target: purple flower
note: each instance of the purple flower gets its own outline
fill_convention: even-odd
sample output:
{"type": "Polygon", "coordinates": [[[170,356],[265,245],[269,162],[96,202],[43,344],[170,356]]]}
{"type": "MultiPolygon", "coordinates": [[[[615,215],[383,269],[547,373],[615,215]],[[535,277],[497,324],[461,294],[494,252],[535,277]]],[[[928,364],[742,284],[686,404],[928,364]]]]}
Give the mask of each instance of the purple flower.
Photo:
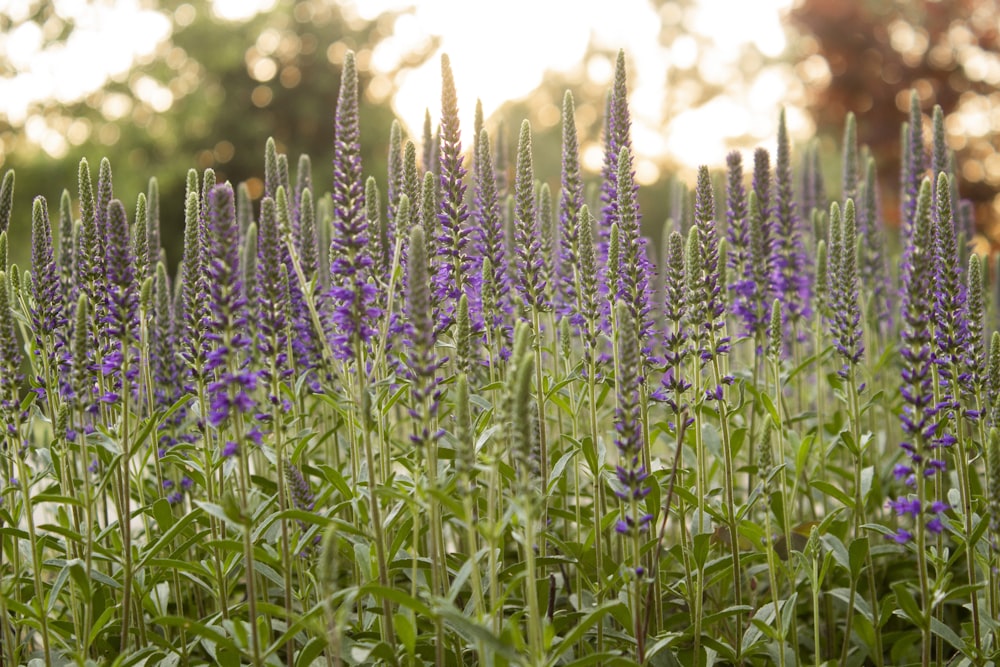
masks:
{"type": "MultiPolygon", "coordinates": [[[[286,461],[284,467],[285,478],[288,485],[290,495],[295,508],[306,511],[313,511],[315,503],[314,495],[308,482],[303,475],[300,469],[289,461],[286,461]]],[[[307,528],[303,525],[303,529],[307,528]]]]}
{"type": "Polygon", "coordinates": [[[623,519],[619,523],[620,532],[623,525],[625,532],[646,531],[653,516],[644,513],[636,515],[634,511],[636,502],[643,499],[651,490],[647,484],[648,472],[643,462],[643,432],[639,397],[642,379],[639,373],[641,361],[639,345],[633,320],[627,306],[618,300],[616,308],[619,325],[619,380],[618,405],[615,418],[616,437],[615,441],[619,454],[619,463],[616,467],[617,488],[613,491],[623,502],[623,519]]]}
{"type": "Polygon", "coordinates": [[[468,253],[468,243],[472,228],[467,224],[468,212],[465,200],[466,186],[464,182],[466,171],[463,164],[456,91],[449,58],[446,54],[442,54],[442,116],[440,125],[439,156],[440,186],[439,218],[441,232],[438,247],[441,260],[437,265],[435,285],[448,314],[452,313],[461,294],[468,292],[467,285],[475,282],[472,272],[472,260],[468,253]]]}
{"type": "Polygon", "coordinates": [[[821,153],[819,149],[819,141],[815,139],[809,143],[803,156],[802,167],[802,211],[807,218],[811,217],[813,210],[824,211],[828,208],[825,185],[822,170],[821,153]]]}
{"type": "Polygon", "coordinates": [[[406,309],[406,319],[410,325],[407,364],[412,381],[411,396],[412,400],[411,415],[421,423],[413,437],[415,444],[425,446],[437,439],[438,433],[431,428],[438,410],[440,378],[436,375],[443,361],[437,357],[434,315],[433,314],[426,245],[423,228],[418,225],[411,230],[409,252],[406,309]]]}
{"type": "Polygon", "coordinates": [[[521,126],[518,146],[517,165],[515,184],[515,209],[514,213],[516,265],[517,269],[517,288],[526,307],[535,310],[545,310],[548,305],[545,298],[546,285],[542,269],[544,262],[541,249],[541,237],[535,210],[534,191],[534,175],[532,163],[531,132],[530,123],[525,119],[521,126]]]}
{"type": "MultiPolygon", "coordinates": [[[[918,93],[913,89],[910,96],[909,122],[903,125],[903,158],[901,162],[900,192],[902,235],[904,239],[912,236],[918,210],[919,191],[926,167],[923,139],[923,122],[918,93]]],[[[904,272],[912,259],[913,246],[905,243],[900,267],[904,272]]]]}
{"type": "Polygon", "coordinates": [[[13,202],[13,195],[15,179],[15,172],[12,170],[7,170],[0,185],[0,232],[4,232],[8,230],[13,202]]]}
{"type": "MultiPolygon", "coordinates": [[[[45,197],[36,197],[33,203],[32,220],[32,290],[31,317],[36,346],[34,354],[47,354],[50,378],[39,378],[40,389],[57,389],[51,384],[59,384],[58,378],[69,364],[67,332],[68,321],[65,317],[64,287],[61,283],[53,252],[51,228],[45,197]]],[[[69,386],[63,386],[63,393],[70,391],[69,386]]]]}
{"type": "Polygon", "coordinates": [[[916,517],[920,512],[921,508],[921,504],[918,499],[902,498],[888,501],[888,506],[895,511],[897,516],[902,516],[906,515],[916,517]]]}
{"type": "Polygon", "coordinates": [[[234,441],[230,440],[226,442],[221,451],[221,455],[224,459],[233,457],[238,453],[239,449],[238,444],[234,441]]]}
{"type": "Polygon", "coordinates": [[[7,426],[7,433],[10,438],[18,438],[15,425],[21,419],[19,392],[23,377],[20,369],[22,356],[9,299],[9,282],[5,274],[0,270],[0,412],[7,426]]]}
{"type": "Polygon", "coordinates": [[[845,206],[845,212],[842,222],[839,204],[835,202],[831,205],[831,229],[838,230],[830,250],[830,266],[832,329],[835,348],[845,363],[839,374],[847,379],[850,368],[860,363],[864,350],[864,345],[858,291],[857,262],[857,233],[854,200],[848,199],[845,206]]]}
{"type": "Polygon", "coordinates": [[[198,378],[204,373],[206,347],[205,338],[209,312],[208,282],[205,270],[206,266],[204,234],[200,201],[197,191],[197,173],[192,170],[189,174],[189,188],[186,196],[184,246],[183,260],[178,271],[180,283],[179,306],[175,311],[181,333],[179,337],[181,352],[191,377],[198,378]]]}
{"type": "MultiPolygon", "coordinates": [[[[935,260],[931,222],[931,185],[928,178],[921,185],[916,215],[911,235],[908,239],[910,263],[904,267],[903,281],[904,295],[900,352],[902,363],[900,392],[903,399],[903,407],[900,417],[904,434],[907,440],[900,445],[909,458],[911,465],[898,464],[893,472],[898,479],[910,469],[906,482],[918,490],[918,498],[922,501],[926,500],[925,492],[928,487],[924,479],[937,475],[945,470],[944,461],[928,456],[940,444],[935,441],[938,424],[934,419],[936,409],[933,405],[931,334],[930,323],[934,308],[935,260]]],[[[932,531],[939,526],[939,522],[927,528],[932,531]]],[[[912,534],[901,530],[899,535],[906,534],[912,538],[912,534]]],[[[928,507],[935,508],[934,499],[928,507]]]]}
{"type": "Polygon", "coordinates": [[[644,368],[651,352],[650,341],[653,326],[650,301],[650,278],[655,273],[646,251],[646,242],[640,235],[640,224],[631,154],[628,146],[623,146],[619,154],[617,179],[619,199],[616,210],[621,262],[621,269],[615,298],[622,300],[628,307],[641,349],[641,364],[644,368]]]}
{"type": "MultiPolygon", "coordinates": [[[[954,428],[960,428],[961,417],[953,412],[961,407],[960,399],[968,399],[973,406],[975,400],[971,395],[971,379],[967,372],[970,337],[966,286],[963,281],[957,242],[957,234],[952,213],[949,178],[942,172],[937,176],[936,199],[932,215],[934,234],[934,272],[933,283],[935,334],[934,362],[937,367],[942,400],[937,410],[951,422],[952,416],[958,422],[954,428]]],[[[943,440],[951,433],[940,436],[938,444],[946,446],[954,442],[954,435],[950,441],[943,440]]]]}
{"type": "Polygon", "coordinates": [[[122,391],[131,391],[129,384],[137,374],[138,352],[134,345],[138,326],[138,287],[135,280],[135,259],[131,251],[129,228],[124,207],[119,200],[113,199],[108,206],[108,216],[105,265],[107,272],[107,289],[105,305],[105,317],[106,331],[111,339],[103,353],[105,362],[101,369],[104,376],[115,377],[115,387],[121,387],[122,391]]]}
{"type": "Polygon", "coordinates": [[[782,309],[787,323],[794,330],[800,320],[807,319],[812,312],[809,305],[810,287],[808,276],[809,260],[805,253],[803,238],[804,234],[793,191],[789,141],[786,126],[784,109],[779,119],[777,155],[775,170],[774,233],[774,245],[772,250],[773,274],[772,282],[776,297],[782,301],[782,309]]]}
{"type": "Polygon", "coordinates": [[[843,148],[842,165],[842,198],[845,204],[848,199],[858,199],[858,155],[856,122],[855,115],[851,112],[847,113],[842,144],[843,148]]]}
{"type": "Polygon", "coordinates": [[[625,65],[625,55],[622,49],[617,54],[613,86],[608,98],[604,140],[605,146],[600,195],[600,200],[603,204],[599,238],[601,244],[599,258],[602,265],[607,265],[607,246],[611,225],[618,220],[619,189],[618,178],[618,164],[620,151],[624,148],[631,150],[631,126],[625,65]]]}
{"type": "Polygon", "coordinates": [[[888,537],[899,544],[906,544],[914,539],[914,535],[910,531],[901,528],[888,537]]]}
{"type": "Polygon", "coordinates": [[[558,313],[565,315],[571,315],[575,305],[576,293],[574,270],[577,266],[578,240],[578,218],[584,202],[583,191],[583,181],[580,171],[578,139],[575,118],[575,108],[572,94],[567,90],[564,95],[562,111],[562,162],[560,195],[558,212],[560,236],[558,245],[559,253],[555,281],[555,295],[558,313]]]}
{"type": "Polygon", "coordinates": [[[579,328],[584,344],[584,358],[588,366],[596,361],[601,323],[599,297],[598,272],[593,234],[594,219],[587,205],[582,205],[578,219],[576,236],[577,242],[576,254],[578,259],[575,280],[575,290],[577,297],[571,317],[571,323],[579,328]]]}
{"type": "Polygon", "coordinates": [[[376,289],[368,281],[373,263],[369,250],[369,234],[367,218],[364,214],[364,184],[362,180],[358,102],[358,83],[354,52],[349,51],[345,56],[335,122],[333,198],[334,207],[333,234],[330,251],[331,261],[331,287],[329,294],[333,302],[332,320],[334,349],[338,357],[346,359],[353,356],[353,347],[356,340],[366,344],[376,333],[375,323],[380,314],[376,301],[376,289]]]}
{"type": "Polygon", "coordinates": [[[246,301],[238,259],[238,226],[235,218],[234,195],[231,185],[227,184],[214,187],[210,193],[206,230],[205,276],[209,291],[206,340],[209,345],[204,368],[206,373],[215,375],[207,387],[210,403],[209,424],[217,428],[234,413],[244,414],[252,412],[254,402],[250,395],[255,389],[259,373],[244,367],[243,353],[250,347],[251,340],[243,333],[247,326],[246,301]]]}
{"type": "Polygon", "coordinates": [[[874,159],[869,159],[866,165],[865,178],[859,190],[857,217],[858,233],[862,240],[859,256],[859,267],[861,284],[869,286],[870,316],[874,318],[880,331],[886,334],[893,328],[893,295],[884,250],[884,236],[880,214],[876,172],[874,159]]]}
{"type": "Polygon", "coordinates": [[[661,388],[654,392],[653,397],[668,403],[676,418],[688,407],[681,397],[692,385],[686,380],[685,363],[691,352],[689,337],[685,288],[684,241],[680,233],[674,230],[669,236],[665,261],[665,291],[664,312],[667,328],[663,337],[663,359],[666,369],[661,381],[661,388]]]}
{"type": "Polygon", "coordinates": [[[695,206],[695,226],[690,230],[686,255],[685,275],[687,288],[685,302],[692,343],[703,362],[711,361],[715,356],[726,353],[729,347],[729,338],[724,336],[714,336],[714,332],[721,332],[725,325],[725,308],[721,295],[718,239],[714,211],[714,197],[708,167],[700,166],[698,172],[695,206]]]}
{"type": "Polygon", "coordinates": [[[290,304],[289,283],[285,253],[281,242],[275,201],[266,196],[262,201],[258,232],[256,289],[255,287],[256,304],[257,348],[263,357],[269,361],[269,368],[265,369],[263,377],[269,378],[273,371],[280,380],[289,374],[287,355],[287,327],[290,304]]]}
{"type": "Polygon", "coordinates": [[[504,224],[499,199],[488,134],[484,129],[479,138],[473,214],[479,234],[476,249],[485,266],[488,262],[489,275],[482,280],[481,309],[486,326],[501,336],[501,347],[509,347],[511,334],[509,320],[513,310],[510,298],[510,278],[504,238],[504,224]]]}
{"type": "Polygon", "coordinates": [[[750,292],[747,275],[748,265],[751,260],[751,226],[748,214],[746,193],[743,182],[742,158],[738,151],[732,151],[727,155],[726,222],[726,229],[728,241],[727,252],[727,262],[728,274],[732,281],[727,287],[734,294],[733,311],[737,314],[745,312],[748,307],[747,300],[750,292]]]}

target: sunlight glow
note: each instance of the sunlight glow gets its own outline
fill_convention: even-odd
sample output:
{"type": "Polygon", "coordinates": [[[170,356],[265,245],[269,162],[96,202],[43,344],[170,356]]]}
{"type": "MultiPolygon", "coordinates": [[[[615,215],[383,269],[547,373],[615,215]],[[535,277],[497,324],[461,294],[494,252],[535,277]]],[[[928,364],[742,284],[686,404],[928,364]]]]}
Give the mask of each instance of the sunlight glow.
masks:
{"type": "MultiPolygon", "coordinates": [[[[630,99],[636,150],[640,157],[661,160],[666,153],[690,167],[708,160],[714,167],[725,163],[726,140],[749,136],[763,144],[774,144],[779,104],[801,101],[802,90],[791,67],[763,68],[764,80],[742,91],[729,90],[700,107],[691,107],[701,89],[667,89],[670,72],[695,68],[706,83],[725,87],[733,77],[746,44],[753,44],[764,57],[778,57],[788,46],[780,16],[791,7],[792,0],[763,0],[751,3],[734,0],[700,0],[685,24],[692,34],[681,34],[665,45],[660,36],[664,21],[680,21],[681,10],[667,6],[657,12],[647,0],[625,0],[612,4],[598,0],[507,0],[501,12],[485,1],[453,0],[413,3],[402,0],[356,0],[347,7],[362,18],[371,19],[388,10],[412,9],[395,19],[391,35],[374,49],[370,65],[378,72],[394,70],[407,52],[426,46],[433,36],[440,40],[440,50],[422,66],[397,75],[394,109],[411,133],[419,135],[426,109],[436,123],[440,118],[440,52],[449,54],[456,82],[464,144],[470,144],[475,102],[480,99],[487,118],[507,101],[525,98],[541,83],[545,72],[582,73],[597,84],[610,86],[614,63],[596,55],[583,62],[589,44],[612,53],[622,46],[628,59],[630,99]]],[[[643,170],[647,179],[653,175],[652,169],[643,170]]]]}
{"type": "MultiPolygon", "coordinates": [[[[733,86],[745,45],[754,45],[763,58],[779,56],[788,45],[781,19],[794,0],[698,0],[690,14],[671,4],[657,9],[647,0],[544,0],[507,0],[502,4],[480,0],[343,0],[344,18],[371,20],[390,10],[404,12],[394,19],[389,36],[365,57],[375,77],[368,93],[376,102],[390,97],[395,111],[411,134],[418,135],[427,108],[436,124],[440,118],[440,53],[450,54],[456,82],[464,145],[470,145],[475,105],[480,98],[487,118],[508,101],[523,99],[541,84],[546,73],[562,73],[610,87],[614,63],[599,53],[586,59],[588,45],[611,55],[622,46],[628,59],[630,100],[635,144],[645,180],[654,177],[654,168],[667,155],[691,168],[703,160],[714,166],[723,164],[727,140],[746,139],[773,146],[779,104],[797,105],[804,98],[802,79],[790,65],[763,65],[753,83],[733,86]],[[426,48],[434,38],[441,46],[423,65],[389,76],[410,52],[426,48]],[[704,103],[701,84],[689,75],[693,68],[704,83],[722,88],[724,92],[704,103]]],[[[77,102],[105,85],[109,79],[123,76],[136,60],[149,59],[171,32],[171,21],[139,0],[93,3],[86,0],[52,0],[59,26],[71,21],[75,28],[65,42],[56,41],[49,26],[26,22],[0,36],[0,59],[6,58],[19,76],[0,79],[0,112],[15,126],[24,124],[38,103],[50,98],[61,103],[77,102]]],[[[271,56],[281,38],[275,30],[262,32],[256,44],[257,58],[247,63],[250,74],[261,83],[273,80],[279,72],[271,56]]],[[[277,0],[212,0],[212,14],[225,21],[241,21],[274,7],[277,0]]],[[[157,111],[166,111],[183,91],[167,89],[146,78],[131,84],[138,98],[157,111]]],[[[67,142],[43,121],[33,122],[27,136],[51,152],[65,149],[67,142]]],[[[172,17],[180,25],[190,24],[197,14],[194,5],[180,4],[172,17]]],[[[24,19],[20,0],[0,0],[0,8],[16,22],[24,19]]],[[[539,126],[558,123],[558,108],[538,110],[539,126]]],[[[255,92],[253,104],[266,107],[274,91],[266,86],[255,92]]],[[[111,100],[102,109],[106,118],[123,116],[121,101],[111,100]]],[[[820,64],[806,68],[809,82],[830,76],[820,64]]],[[[281,85],[294,88],[296,72],[282,73],[281,85]]]]}
{"type": "MultiPolygon", "coordinates": [[[[18,70],[18,77],[0,79],[0,112],[15,125],[24,124],[32,105],[49,98],[64,103],[72,103],[99,89],[110,79],[125,74],[136,59],[150,54],[171,32],[170,21],[161,13],[145,9],[139,0],[121,0],[113,5],[72,0],[56,0],[53,5],[60,22],[73,22],[74,29],[67,40],[46,45],[42,27],[32,22],[23,23],[0,40],[0,59],[5,58],[18,70]]],[[[8,0],[7,7],[0,7],[17,17],[16,6],[29,4],[8,0]]],[[[52,140],[47,143],[53,147],[59,143],[52,140]]]]}

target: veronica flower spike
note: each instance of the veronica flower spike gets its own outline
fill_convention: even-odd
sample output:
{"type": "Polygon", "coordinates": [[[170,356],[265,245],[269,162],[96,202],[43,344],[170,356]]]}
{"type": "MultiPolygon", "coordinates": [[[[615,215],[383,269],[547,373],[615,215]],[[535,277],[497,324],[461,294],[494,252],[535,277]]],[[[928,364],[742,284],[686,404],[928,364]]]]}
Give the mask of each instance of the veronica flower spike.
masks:
{"type": "Polygon", "coordinates": [[[346,359],[355,356],[355,348],[361,349],[376,333],[376,322],[380,313],[376,300],[376,290],[369,280],[373,263],[369,246],[370,232],[364,210],[364,184],[362,180],[358,104],[358,79],[354,53],[349,51],[345,56],[335,122],[335,149],[333,189],[334,214],[330,258],[331,288],[329,293],[333,303],[332,319],[334,351],[339,358],[346,359]]]}

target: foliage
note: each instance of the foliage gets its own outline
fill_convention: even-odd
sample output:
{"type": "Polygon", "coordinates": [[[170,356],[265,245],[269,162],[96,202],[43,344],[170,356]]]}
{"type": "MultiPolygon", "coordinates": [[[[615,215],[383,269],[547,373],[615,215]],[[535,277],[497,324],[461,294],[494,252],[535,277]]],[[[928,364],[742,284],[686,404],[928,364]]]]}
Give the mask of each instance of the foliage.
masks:
{"type": "Polygon", "coordinates": [[[0,651],[4,664],[449,665],[899,664],[956,661],[980,665],[1000,658],[996,464],[1000,342],[985,352],[982,271],[973,259],[966,280],[948,173],[928,175],[912,143],[907,160],[920,181],[906,233],[903,273],[889,291],[891,322],[870,314],[879,255],[861,251],[886,233],[875,197],[859,203],[839,192],[830,203],[813,179],[807,196],[794,189],[788,143],[781,142],[775,176],[767,151],[758,152],[749,189],[739,159],[729,162],[728,234],[721,224],[709,169],[700,168],[690,224],[682,216],[670,229],[663,259],[654,258],[640,232],[630,165],[624,67],[618,80],[614,183],[580,172],[576,141],[563,139],[561,183],[592,182],[556,215],[547,186],[536,186],[530,123],[522,124],[514,185],[505,192],[486,126],[468,170],[448,110],[438,161],[416,167],[414,146],[389,165],[362,160],[368,117],[355,106],[365,84],[354,77],[355,53],[346,53],[336,112],[332,196],[313,189],[308,159],[292,173],[278,143],[257,137],[240,150],[264,152],[265,195],[257,212],[220,172],[190,170],[183,197],[143,187],[131,217],[106,161],[93,187],[88,161],[81,161],[76,195],[81,219],[55,240],[45,198],[34,202],[32,271],[6,260],[6,233],[0,233],[0,411],[5,425],[0,463],[0,651]],[[166,200],[185,207],[185,255],[174,277],[154,255],[166,200]],[[819,247],[822,260],[785,272],[789,255],[819,247]],[[816,288],[814,309],[795,299],[792,277],[816,288]],[[591,210],[611,215],[607,245],[602,243],[591,210]],[[385,212],[377,182],[396,183],[385,212]],[[767,241],[795,229],[795,247],[767,241]]]}

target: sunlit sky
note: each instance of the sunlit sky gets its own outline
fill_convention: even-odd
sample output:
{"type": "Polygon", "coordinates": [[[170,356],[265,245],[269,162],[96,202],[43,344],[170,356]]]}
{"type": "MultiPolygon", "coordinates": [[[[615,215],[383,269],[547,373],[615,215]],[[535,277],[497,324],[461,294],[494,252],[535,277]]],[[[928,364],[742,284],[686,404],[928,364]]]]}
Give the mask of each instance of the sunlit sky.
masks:
{"type": "MultiPolygon", "coordinates": [[[[588,43],[610,50],[625,49],[629,64],[630,101],[640,181],[656,179],[655,160],[667,155],[686,165],[722,163],[731,138],[750,135],[766,146],[772,144],[780,103],[791,103],[788,121],[793,137],[811,134],[811,120],[794,105],[802,96],[801,70],[796,77],[791,65],[763,65],[749,86],[714,98],[699,106],[684,104],[684,90],[664,94],[669,69],[692,70],[707,83],[724,84],[751,42],[764,57],[779,56],[787,46],[782,20],[794,0],[697,0],[695,11],[683,17],[686,33],[664,45],[659,38],[662,23],[680,20],[679,10],[667,3],[658,12],[648,0],[486,0],[356,0],[346,3],[347,11],[372,19],[385,10],[412,9],[395,22],[393,34],[376,47],[369,62],[375,71],[393,71],[405,54],[437,35],[441,50],[450,54],[458,92],[462,126],[469,144],[476,98],[481,99],[487,117],[505,101],[524,98],[541,83],[546,71],[573,72],[584,66],[590,79],[610,86],[612,68],[604,57],[584,61],[588,43]]],[[[68,40],[46,46],[49,26],[25,22],[0,37],[0,59],[6,57],[19,76],[0,79],[0,110],[15,126],[23,124],[28,137],[53,154],[67,151],[66,142],[31,113],[31,105],[48,98],[73,103],[98,89],[112,77],[126,72],[135,60],[148,59],[171,32],[171,20],[137,0],[94,2],[87,0],[51,0],[58,15],[76,24],[68,40]]],[[[393,109],[412,132],[419,133],[426,107],[436,121],[439,116],[440,64],[435,56],[419,68],[402,71],[394,82],[393,109]]],[[[225,20],[242,20],[274,5],[276,0],[214,0],[214,11],[225,20]]],[[[0,0],[0,9],[16,21],[25,9],[23,0],[0,0]]],[[[147,94],[156,110],[166,110],[172,98],[159,93],[151,83],[147,94]]],[[[598,156],[584,154],[591,167],[598,156]]]]}

